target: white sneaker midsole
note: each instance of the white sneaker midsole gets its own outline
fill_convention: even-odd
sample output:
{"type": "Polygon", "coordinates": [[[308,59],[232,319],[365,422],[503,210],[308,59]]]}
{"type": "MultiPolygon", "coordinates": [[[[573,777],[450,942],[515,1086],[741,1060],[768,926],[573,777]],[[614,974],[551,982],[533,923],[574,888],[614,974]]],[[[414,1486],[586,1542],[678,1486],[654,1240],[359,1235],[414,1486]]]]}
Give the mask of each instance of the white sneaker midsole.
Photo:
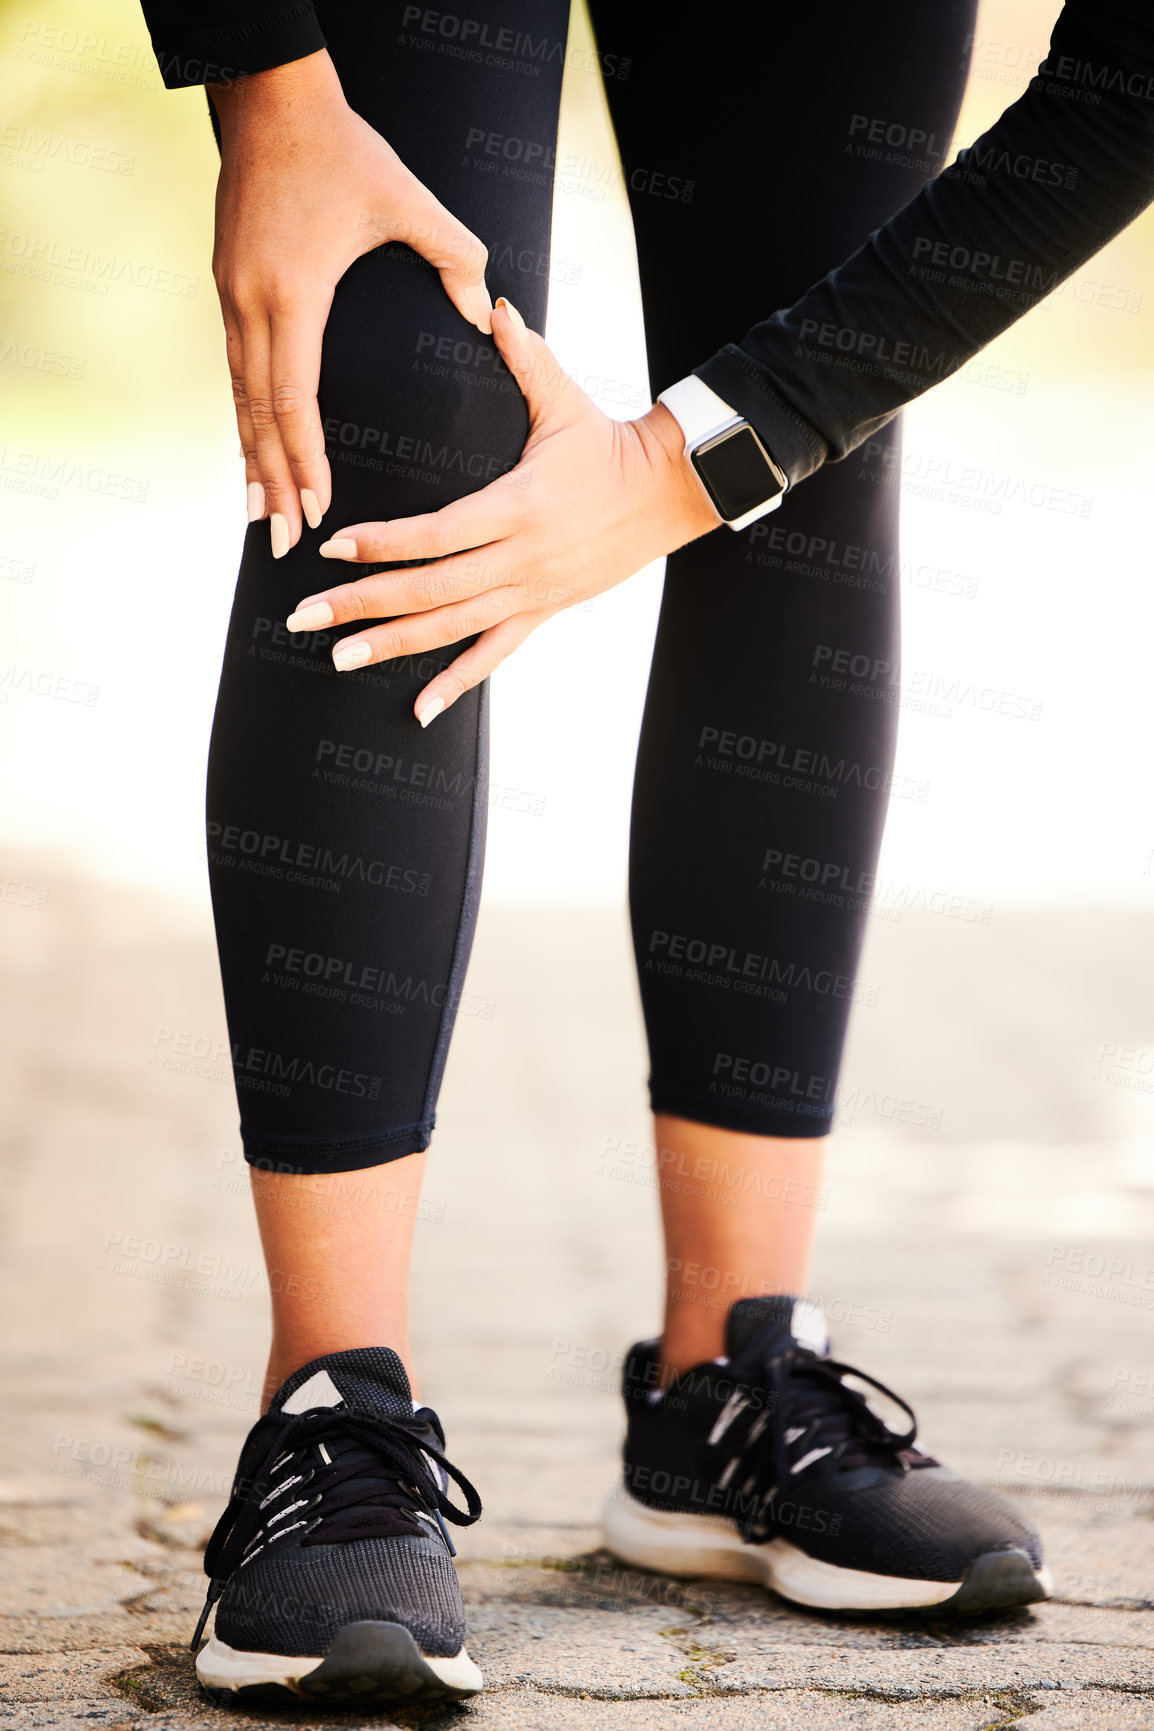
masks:
{"type": "Polygon", "coordinates": [[[720,1515],[666,1512],[648,1508],[619,1486],[609,1495],[604,1514],[605,1544],[612,1553],[631,1565],[676,1575],[759,1582],[795,1602],[827,1610],[872,1610],[928,1607],[946,1601],[958,1591],[962,1581],[943,1582],[885,1576],[837,1566],[809,1556],[785,1539],[777,1538],[762,1544],[744,1544],[732,1522],[720,1515]]]}
{"type": "MultiPolygon", "coordinates": [[[[233,1649],[214,1634],[197,1656],[196,1667],[198,1678],[206,1687],[233,1690],[257,1684],[277,1684],[296,1691],[301,1681],[324,1662],[324,1656],[291,1656],[233,1649]]],[[[454,1689],[476,1691],[482,1689],[482,1674],[463,1646],[456,1655],[449,1657],[421,1655],[424,1662],[443,1684],[454,1689]]]]}

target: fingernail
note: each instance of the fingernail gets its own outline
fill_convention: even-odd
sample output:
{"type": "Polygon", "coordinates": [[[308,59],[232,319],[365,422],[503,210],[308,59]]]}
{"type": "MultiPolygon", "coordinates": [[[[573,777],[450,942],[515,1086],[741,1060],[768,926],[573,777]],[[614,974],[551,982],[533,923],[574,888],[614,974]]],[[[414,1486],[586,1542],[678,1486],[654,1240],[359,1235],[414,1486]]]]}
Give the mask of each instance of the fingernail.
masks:
{"type": "Polygon", "coordinates": [[[292,632],[312,631],[332,624],[334,620],[334,611],[328,603],[318,602],[301,606],[288,616],[285,622],[287,629],[292,632]]]}
{"type": "Polygon", "coordinates": [[[302,489],[300,495],[304,516],[309,527],[314,529],[319,528],[323,515],[316,493],[309,489],[302,489]]]}
{"type": "Polygon", "coordinates": [[[362,641],[350,644],[343,643],[334,648],[332,655],[333,662],[338,671],[351,670],[363,665],[370,659],[372,651],[368,643],[362,641]]]}
{"type": "Polygon", "coordinates": [[[256,482],[249,482],[247,488],[247,507],[248,521],[251,523],[262,519],[265,514],[265,496],[263,484],[256,482]]]}
{"type": "Polygon", "coordinates": [[[351,560],[357,559],[357,543],[349,538],[335,538],[327,541],[320,546],[319,551],[323,557],[351,560]]]}
{"type": "Polygon", "coordinates": [[[444,700],[440,698],[435,698],[417,712],[417,718],[422,728],[426,728],[445,708],[444,700]]]}
{"type": "Polygon", "coordinates": [[[507,298],[502,296],[498,298],[497,305],[504,307],[516,326],[520,328],[525,328],[525,322],[522,316],[507,298]]]}
{"type": "Polygon", "coordinates": [[[467,288],[464,297],[468,319],[484,334],[492,334],[491,314],[492,310],[492,302],[488,291],[483,285],[467,288]]]}
{"type": "Polygon", "coordinates": [[[279,559],[289,552],[290,543],[287,519],[283,514],[273,513],[270,520],[270,531],[272,554],[274,558],[279,559]]]}

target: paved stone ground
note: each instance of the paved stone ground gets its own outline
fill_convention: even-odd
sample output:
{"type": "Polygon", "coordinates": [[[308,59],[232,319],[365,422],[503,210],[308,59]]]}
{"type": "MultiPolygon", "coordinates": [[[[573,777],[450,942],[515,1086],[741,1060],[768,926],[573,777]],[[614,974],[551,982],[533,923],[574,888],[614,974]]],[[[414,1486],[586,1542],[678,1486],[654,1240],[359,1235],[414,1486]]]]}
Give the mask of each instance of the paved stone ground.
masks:
{"type": "MultiPolygon", "coordinates": [[[[1017,1498],[1044,1529],[1058,1588],[1050,1605],[954,1625],[810,1617],[759,1591],[674,1581],[620,1568],[598,1549],[597,1509],[613,1478],[621,1423],[614,1387],[621,1349],[656,1324],[660,1276],[642,1085],[644,1064],[622,917],[496,911],[484,918],[453,1058],[419,1237],[417,1315],[426,1394],[446,1417],[451,1453],[483,1489],[488,1517],[463,1537],[460,1570],[488,1691],[472,1705],[393,1719],[439,1729],[757,1731],[968,1731],[1027,1723],[1035,1731],[1129,1731],[1154,1724],[1151,1251],[1154,1118],[1141,1084],[1154,1060],[1148,962],[1154,919],[1123,913],[997,914],[986,928],[931,914],[875,921],[862,977],[877,987],[877,1006],[858,1011],[831,1165],[816,1286],[833,1317],[837,1349],[913,1399],[928,1447],[1017,1498]]],[[[0,1729],[313,1725],[304,1715],[225,1714],[199,1699],[186,1646],[203,1593],[198,1548],[223,1504],[239,1441],[254,1413],[267,1304],[237,1139],[207,916],[65,876],[51,861],[11,860],[6,880],[47,890],[44,908],[0,899],[3,964],[3,1441],[0,1474],[0,1729]]],[[[384,1726],[390,1718],[341,1715],[327,1723],[384,1726]]],[[[349,1204],[389,1207],[387,1188],[349,1204]]]]}

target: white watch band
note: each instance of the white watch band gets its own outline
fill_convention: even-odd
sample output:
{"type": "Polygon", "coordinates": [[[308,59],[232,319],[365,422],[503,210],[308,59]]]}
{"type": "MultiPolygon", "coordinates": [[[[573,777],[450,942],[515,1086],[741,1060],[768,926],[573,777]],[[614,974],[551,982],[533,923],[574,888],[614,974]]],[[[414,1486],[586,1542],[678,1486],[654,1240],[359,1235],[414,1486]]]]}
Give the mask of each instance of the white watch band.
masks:
{"type": "Polygon", "coordinates": [[[692,374],[660,392],[657,400],[665,405],[683,431],[687,453],[693,448],[742,418],[738,413],[698,377],[692,374]]]}
{"type": "MultiPolygon", "coordinates": [[[[701,445],[730,427],[740,425],[745,419],[696,375],[691,374],[659,393],[657,400],[665,406],[680,426],[684,436],[686,458],[701,445]]],[[[780,493],[740,517],[727,522],[727,526],[734,531],[742,531],[780,505],[782,497],[780,493]]],[[[706,491],[695,468],[696,478],[706,491]]]]}

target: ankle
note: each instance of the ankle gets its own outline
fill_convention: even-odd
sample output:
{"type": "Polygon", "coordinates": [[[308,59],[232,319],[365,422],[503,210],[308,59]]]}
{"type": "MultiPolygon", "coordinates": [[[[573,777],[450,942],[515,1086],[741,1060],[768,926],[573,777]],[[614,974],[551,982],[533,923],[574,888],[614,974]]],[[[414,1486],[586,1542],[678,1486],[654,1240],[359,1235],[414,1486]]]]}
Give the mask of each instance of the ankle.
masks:
{"type": "Polygon", "coordinates": [[[696,1366],[724,1355],[724,1317],[719,1318],[716,1327],[706,1328],[699,1326],[697,1318],[690,1318],[688,1327],[682,1318],[667,1318],[659,1349],[660,1387],[664,1388],[696,1366]]]}
{"type": "MultiPolygon", "coordinates": [[[[699,1302],[674,1300],[671,1296],[667,1300],[663,1331],[659,1348],[660,1387],[666,1388],[676,1379],[698,1366],[724,1358],[726,1354],[731,1305],[714,1308],[699,1302]]],[[[759,1292],[738,1294],[733,1300],[735,1304],[741,1299],[795,1300],[804,1294],[806,1284],[800,1280],[792,1287],[775,1278],[766,1278],[759,1292]]]]}
{"type": "Polygon", "coordinates": [[[323,1336],[301,1344],[281,1341],[275,1337],[271,1346],[261,1394],[260,1413],[266,1412],[280,1387],[296,1372],[316,1359],[334,1353],[372,1345],[386,1345],[396,1352],[406,1371],[414,1400],[420,1398],[419,1384],[413,1364],[410,1344],[407,1337],[400,1341],[394,1339],[376,1340],[366,1333],[365,1338],[329,1340],[323,1336]]]}

